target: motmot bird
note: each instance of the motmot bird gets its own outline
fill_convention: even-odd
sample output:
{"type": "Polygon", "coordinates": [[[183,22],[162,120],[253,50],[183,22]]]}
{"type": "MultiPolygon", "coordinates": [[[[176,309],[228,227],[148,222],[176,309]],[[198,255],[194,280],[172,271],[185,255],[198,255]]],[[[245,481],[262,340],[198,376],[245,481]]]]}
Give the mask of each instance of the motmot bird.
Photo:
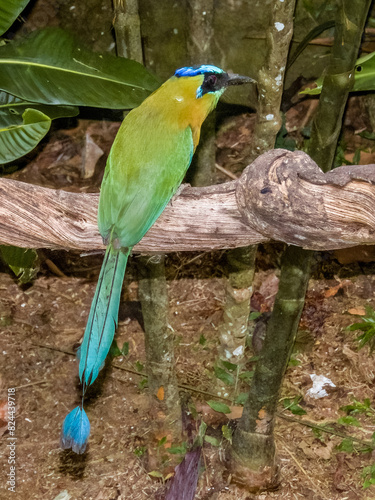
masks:
{"type": "Polygon", "coordinates": [[[83,398],[88,387],[94,382],[103,366],[114,337],[117,324],[121,291],[128,258],[132,250],[155,222],[178,189],[190,164],[199,141],[201,126],[210,111],[215,108],[220,97],[228,86],[254,82],[251,78],[234,74],[229,74],[216,66],[201,65],[177,69],[175,74],[136,108],[130,111],[121,125],[109,154],[101,187],[98,211],[98,223],[99,231],[107,247],[79,353],[79,375],[83,388],[82,404],[70,412],[64,420],[61,436],[61,447],[79,453],[85,452],[90,430],[90,424],[83,406],[83,398]]]}

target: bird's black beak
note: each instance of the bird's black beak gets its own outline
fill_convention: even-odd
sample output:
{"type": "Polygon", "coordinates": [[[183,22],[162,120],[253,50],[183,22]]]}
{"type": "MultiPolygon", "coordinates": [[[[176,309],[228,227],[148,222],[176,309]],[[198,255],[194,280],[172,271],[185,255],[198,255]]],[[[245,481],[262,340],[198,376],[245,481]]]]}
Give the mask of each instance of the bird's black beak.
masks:
{"type": "Polygon", "coordinates": [[[238,85],[240,85],[250,83],[256,83],[256,81],[250,77],[236,74],[229,74],[228,72],[227,86],[238,85]]]}

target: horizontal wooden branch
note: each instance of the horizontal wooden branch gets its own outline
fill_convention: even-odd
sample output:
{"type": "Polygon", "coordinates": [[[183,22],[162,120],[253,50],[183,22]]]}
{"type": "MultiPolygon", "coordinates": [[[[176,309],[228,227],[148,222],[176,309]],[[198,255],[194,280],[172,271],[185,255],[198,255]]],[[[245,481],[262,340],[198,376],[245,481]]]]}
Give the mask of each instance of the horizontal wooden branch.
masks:
{"type": "MultiPolygon", "coordinates": [[[[375,244],[375,165],[341,167],[325,175],[304,152],[291,152],[279,149],[270,151],[259,157],[246,168],[238,180],[214,186],[199,188],[185,187],[166,208],[162,215],[134,250],[145,253],[223,249],[244,246],[272,240],[278,240],[312,249],[325,250],[354,246],[360,244],[375,244]]],[[[0,182],[0,243],[33,248],[77,249],[87,251],[104,248],[96,224],[98,194],[82,194],[50,189],[2,178],[0,182]]]]}

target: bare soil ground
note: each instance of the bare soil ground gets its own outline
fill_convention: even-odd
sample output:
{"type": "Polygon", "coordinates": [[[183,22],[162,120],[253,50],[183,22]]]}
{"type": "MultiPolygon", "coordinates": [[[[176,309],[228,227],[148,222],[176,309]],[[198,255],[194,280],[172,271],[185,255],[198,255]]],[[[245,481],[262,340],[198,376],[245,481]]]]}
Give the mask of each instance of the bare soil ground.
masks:
{"type": "MultiPolygon", "coordinates": [[[[88,449],[82,457],[59,448],[59,434],[65,414],[81,401],[74,350],[80,343],[99,271],[102,256],[80,256],[76,253],[43,251],[40,255],[41,269],[33,283],[20,286],[5,265],[0,274],[0,389],[0,440],[2,476],[0,499],[49,499],[138,500],[163,498],[169,482],[148,475],[169,453],[154,441],[149,414],[149,399],[139,370],[145,359],[142,323],[138,298],[134,256],[125,279],[117,338],[118,346],[129,341],[129,354],[116,359],[104,372],[85,405],[93,428],[88,449]],[[16,436],[16,494],[12,497],[6,486],[10,445],[16,436]],[[6,426],[8,388],[15,388],[16,407],[15,436],[11,436],[6,426]]],[[[375,307],[375,265],[363,262],[338,263],[353,260],[349,253],[317,255],[294,355],[295,363],[288,368],[280,401],[280,413],[290,419],[278,417],[276,427],[277,450],[281,466],[281,483],[277,491],[253,495],[232,484],[225,468],[224,452],[225,440],[218,448],[205,442],[196,498],[200,500],[259,499],[358,500],[375,498],[375,485],[363,490],[362,469],[375,463],[371,451],[363,452],[364,444],[355,443],[352,453],[338,448],[343,439],[341,433],[369,442],[375,430],[374,413],[356,415],[362,426],[338,424],[337,420],[347,414],[339,409],[355,400],[363,402],[367,397],[375,408],[374,393],[375,368],[367,347],[358,352],[357,333],[344,329],[363,315],[366,304],[375,307]],[[325,375],[336,385],[325,398],[314,399],[307,396],[312,374],[325,375]],[[299,417],[284,409],[282,399],[300,397],[299,405],[308,413],[299,417]],[[331,428],[332,434],[317,431],[303,425],[304,421],[331,428]]],[[[176,367],[179,384],[189,387],[196,408],[211,427],[209,432],[218,438],[222,424],[228,423],[227,417],[210,410],[206,403],[218,386],[214,371],[218,349],[217,331],[225,299],[225,281],[221,251],[210,254],[181,254],[168,256],[167,267],[170,304],[170,325],[175,334],[176,367]]],[[[27,166],[12,175],[17,179],[63,189],[97,190],[105,161],[100,159],[91,179],[82,180],[82,150],[86,131],[107,154],[118,125],[81,121],[76,128],[54,131],[36,154],[27,160],[27,166]]],[[[271,307],[281,248],[279,244],[259,248],[254,288],[257,292],[254,308],[265,310],[271,307]]],[[[219,140],[221,164],[236,174],[241,158],[241,145],[247,142],[250,118],[241,117],[237,134],[231,129],[219,140]]],[[[355,259],[372,260],[371,254],[355,250],[355,259]]],[[[233,405],[233,418],[240,415],[241,407],[233,405]]],[[[254,364],[244,362],[244,369],[251,370],[254,364]]],[[[249,359],[253,354],[249,346],[245,354],[249,359]]],[[[163,474],[172,469],[164,462],[163,474]]],[[[223,173],[219,180],[228,180],[223,173]]],[[[247,390],[245,383],[238,390],[247,390]]]]}

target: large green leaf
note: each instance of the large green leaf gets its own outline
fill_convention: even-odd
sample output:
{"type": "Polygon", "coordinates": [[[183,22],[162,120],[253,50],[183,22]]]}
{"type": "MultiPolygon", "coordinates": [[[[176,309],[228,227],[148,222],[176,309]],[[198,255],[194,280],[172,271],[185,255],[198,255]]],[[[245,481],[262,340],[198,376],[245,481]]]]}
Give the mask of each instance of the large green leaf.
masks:
{"type": "Polygon", "coordinates": [[[0,47],[0,89],[26,100],[46,104],[60,104],[118,109],[132,108],[139,105],[159,84],[156,78],[152,75],[140,64],[134,61],[105,54],[92,53],[78,44],[74,37],[60,29],[47,29],[42,31],[32,33],[30,37],[0,47]]]}
{"type": "MultiPolygon", "coordinates": [[[[371,91],[375,90],[375,51],[360,58],[356,61],[355,70],[355,74],[354,85],[351,91],[371,91]]],[[[309,89],[305,89],[299,93],[304,94],[315,95],[320,94],[322,88],[324,76],[321,76],[315,83],[316,87],[309,89]]]]}
{"type": "Polygon", "coordinates": [[[29,0],[0,0],[0,36],[4,34],[17,18],[22,11],[29,2],[29,0]]]}
{"type": "Polygon", "coordinates": [[[34,148],[47,133],[51,124],[51,119],[43,113],[35,109],[27,109],[23,114],[23,123],[19,125],[9,127],[0,129],[0,164],[12,161],[26,154],[34,149],[34,148]]]}
{"type": "Polygon", "coordinates": [[[55,119],[63,117],[68,117],[77,116],[79,112],[79,108],[72,106],[60,106],[46,105],[24,101],[5,92],[0,92],[0,128],[5,128],[11,126],[21,125],[23,122],[22,116],[26,109],[29,108],[37,109],[46,115],[51,119],[55,119]]]}

